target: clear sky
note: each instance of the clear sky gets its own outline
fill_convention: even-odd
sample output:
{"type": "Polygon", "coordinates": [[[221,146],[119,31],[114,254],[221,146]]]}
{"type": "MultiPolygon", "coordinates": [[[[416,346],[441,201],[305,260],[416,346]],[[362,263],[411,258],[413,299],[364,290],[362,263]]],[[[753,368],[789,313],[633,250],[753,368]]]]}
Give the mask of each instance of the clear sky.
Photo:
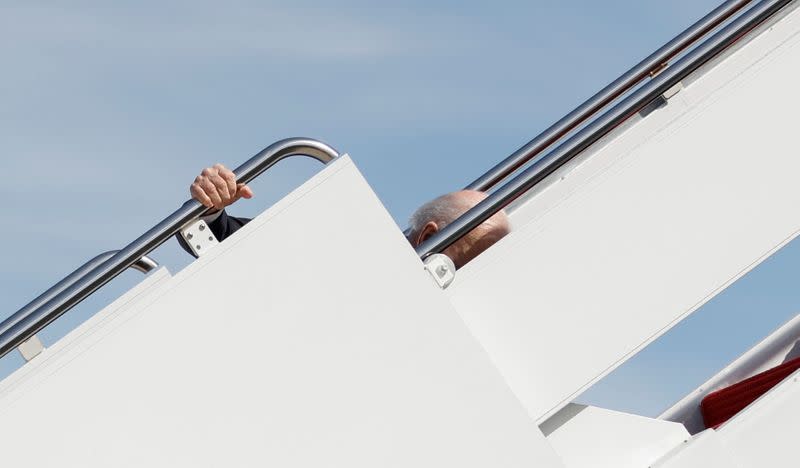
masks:
{"type": "MultiPolygon", "coordinates": [[[[219,161],[233,167],[278,139],[290,136],[317,137],[350,154],[400,226],[420,202],[463,186],[717,5],[720,0],[612,0],[480,2],[460,1],[359,2],[355,1],[229,2],[73,2],[45,6],[43,2],[4,0],[0,5],[0,174],[0,194],[5,201],[0,241],[0,316],[8,315],[89,258],[102,251],[122,247],[177,208],[187,197],[187,186],[201,168],[219,161]]],[[[800,246],[792,244],[586,394],[583,400],[603,406],[652,415],[673,403],[800,309],[800,297],[793,286],[800,266],[800,246]]],[[[249,216],[259,212],[319,169],[312,161],[282,163],[252,186],[257,196],[236,211],[249,216]]],[[[138,274],[128,273],[42,334],[50,342],[140,279],[138,274]]],[[[175,272],[190,260],[170,242],[152,255],[175,272]]],[[[0,372],[7,373],[21,361],[15,354],[0,362],[0,372]]]]}

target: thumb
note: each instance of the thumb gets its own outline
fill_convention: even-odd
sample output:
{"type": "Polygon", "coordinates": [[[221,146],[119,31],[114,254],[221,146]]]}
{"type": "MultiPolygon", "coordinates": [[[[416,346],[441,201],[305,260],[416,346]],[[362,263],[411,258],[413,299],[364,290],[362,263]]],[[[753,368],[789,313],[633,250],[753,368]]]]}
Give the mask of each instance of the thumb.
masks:
{"type": "Polygon", "coordinates": [[[242,198],[249,199],[253,197],[253,193],[249,186],[242,184],[240,184],[237,189],[237,197],[242,198]]]}

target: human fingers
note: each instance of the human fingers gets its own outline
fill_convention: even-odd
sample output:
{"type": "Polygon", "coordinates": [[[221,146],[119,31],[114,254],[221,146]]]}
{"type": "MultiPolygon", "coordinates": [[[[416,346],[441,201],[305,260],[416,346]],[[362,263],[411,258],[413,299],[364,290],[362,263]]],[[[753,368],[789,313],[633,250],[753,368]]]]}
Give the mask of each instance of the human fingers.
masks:
{"type": "Polygon", "coordinates": [[[218,209],[223,208],[232,202],[232,194],[229,192],[227,184],[222,176],[220,175],[218,170],[214,167],[209,171],[209,175],[204,176],[214,185],[216,192],[220,198],[222,206],[217,206],[218,209]]]}
{"type": "Polygon", "coordinates": [[[229,193],[227,184],[224,179],[220,176],[216,176],[209,179],[212,184],[213,184],[220,199],[220,206],[216,208],[221,209],[233,202],[233,196],[229,193]]]}
{"type": "Polygon", "coordinates": [[[237,199],[238,199],[236,177],[234,173],[221,164],[218,164],[214,166],[218,171],[219,176],[223,179],[226,184],[227,188],[227,192],[230,198],[227,202],[231,203],[237,199]]]}
{"type": "Polygon", "coordinates": [[[213,182],[218,176],[218,172],[217,168],[212,166],[213,167],[207,167],[202,170],[196,181],[205,194],[212,202],[213,207],[219,210],[224,208],[224,203],[222,199],[222,195],[217,185],[213,182]]]}
{"type": "Polygon", "coordinates": [[[210,177],[201,177],[199,183],[201,189],[202,189],[206,196],[210,198],[213,207],[219,210],[223,209],[225,205],[224,204],[220,193],[219,192],[218,187],[214,183],[210,177]]]}
{"type": "Polygon", "coordinates": [[[213,202],[210,197],[206,194],[205,190],[201,187],[201,183],[198,181],[199,177],[191,184],[190,189],[190,193],[193,198],[198,201],[203,205],[209,208],[214,206],[213,202]]]}
{"type": "Polygon", "coordinates": [[[249,199],[253,197],[253,191],[247,185],[243,184],[238,184],[237,187],[236,197],[237,199],[242,198],[249,199]]]}

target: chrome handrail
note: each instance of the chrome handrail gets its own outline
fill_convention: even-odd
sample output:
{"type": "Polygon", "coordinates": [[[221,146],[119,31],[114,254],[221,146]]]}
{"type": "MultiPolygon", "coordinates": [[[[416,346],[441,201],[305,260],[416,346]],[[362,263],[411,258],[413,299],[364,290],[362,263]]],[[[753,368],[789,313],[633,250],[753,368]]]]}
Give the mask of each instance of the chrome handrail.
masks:
{"type": "Polygon", "coordinates": [[[544,150],[575,129],[616,99],[629,91],[647,77],[652,76],[666,66],[669,61],[684,51],[708,33],[733,16],[754,0],[728,0],[622,75],[582,104],[464,188],[471,190],[487,191],[530,161],[544,150]]]}
{"type": "MultiPolygon", "coordinates": [[[[95,258],[86,265],[49,290],[40,297],[47,296],[45,301],[40,301],[38,297],[33,303],[40,303],[34,307],[26,306],[0,325],[0,357],[4,356],[128,268],[139,262],[147,254],[173,236],[185,225],[195,220],[210,210],[195,200],[188,200],[177,210],[123,249],[104,259],[95,258]],[[24,309],[26,314],[20,314],[24,309]]],[[[325,164],[340,156],[338,152],[328,145],[316,140],[304,138],[292,138],[279,141],[267,147],[233,171],[239,183],[249,182],[281,160],[293,156],[309,156],[325,164]]]]}
{"type": "MultiPolygon", "coordinates": [[[[115,255],[119,251],[111,250],[100,254],[85,263],[53,286],[0,323],[0,336],[8,331],[14,325],[60,293],[77,282],[81,277],[94,268],[100,265],[115,255]]],[[[145,274],[155,269],[159,266],[157,262],[144,255],[129,267],[145,274]]]]}
{"type": "Polygon", "coordinates": [[[712,59],[788,4],[796,0],[762,0],[669,67],[632,93],[545,155],[453,222],[417,247],[416,251],[423,259],[432,254],[441,252],[513,201],[553,172],[659,97],[690,74],[712,59]]]}

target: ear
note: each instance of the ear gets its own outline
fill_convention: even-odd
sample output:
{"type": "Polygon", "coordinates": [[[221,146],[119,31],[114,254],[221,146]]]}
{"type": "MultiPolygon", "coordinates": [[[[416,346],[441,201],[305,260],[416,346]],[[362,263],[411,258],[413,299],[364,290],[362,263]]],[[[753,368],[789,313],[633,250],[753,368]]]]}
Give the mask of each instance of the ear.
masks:
{"type": "Polygon", "coordinates": [[[421,245],[423,242],[439,231],[438,225],[434,222],[430,221],[414,236],[413,243],[414,247],[421,245]]]}

